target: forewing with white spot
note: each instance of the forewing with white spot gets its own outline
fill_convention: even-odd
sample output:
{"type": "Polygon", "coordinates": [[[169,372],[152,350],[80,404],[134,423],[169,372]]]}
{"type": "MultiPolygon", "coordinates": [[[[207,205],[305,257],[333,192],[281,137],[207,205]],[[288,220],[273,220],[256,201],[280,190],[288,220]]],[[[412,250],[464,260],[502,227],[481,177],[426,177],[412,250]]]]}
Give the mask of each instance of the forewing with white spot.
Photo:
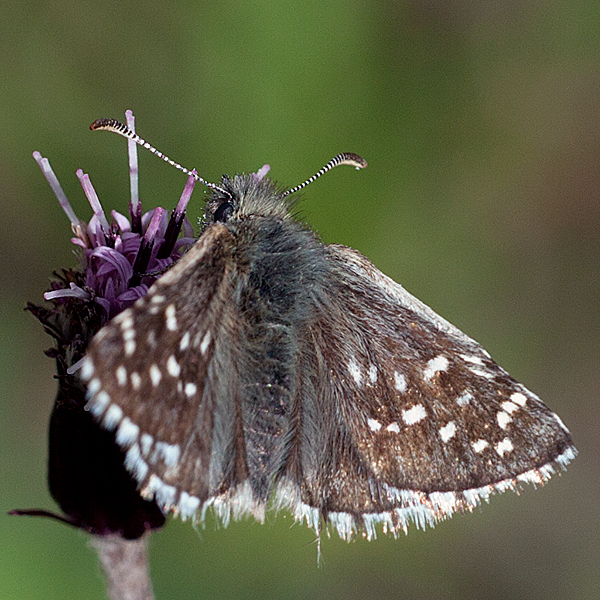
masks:
{"type": "Polygon", "coordinates": [[[235,456],[236,408],[238,384],[235,371],[223,372],[223,361],[214,360],[215,354],[228,357],[228,364],[236,364],[236,322],[227,311],[235,309],[230,275],[230,234],[223,225],[213,225],[173,268],[162,276],[145,296],[103,328],[91,343],[80,374],[88,386],[89,408],[105,428],[116,430],[116,439],[126,452],[126,465],[138,480],[142,494],[155,498],[164,509],[182,513],[183,518],[193,516],[200,505],[232,489],[244,477],[236,471],[243,459],[235,456]]]}

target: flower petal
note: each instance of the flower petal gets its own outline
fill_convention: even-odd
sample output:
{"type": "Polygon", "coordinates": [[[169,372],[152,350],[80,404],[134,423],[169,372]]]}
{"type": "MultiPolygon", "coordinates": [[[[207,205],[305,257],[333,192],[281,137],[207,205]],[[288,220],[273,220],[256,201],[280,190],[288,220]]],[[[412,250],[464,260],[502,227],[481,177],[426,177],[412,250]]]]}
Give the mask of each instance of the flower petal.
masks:
{"type": "Polygon", "coordinates": [[[118,273],[120,278],[125,285],[127,283],[133,274],[133,267],[124,255],[111,248],[104,246],[96,248],[91,252],[91,256],[101,259],[106,262],[96,270],[97,275],[100,276],[106,275],[115,269],[118,273]]]}
{"type": "Polygon", "coordinates": [[[111,215],[117,224],[121,232],[131,231],[131,224],[128,218],[116,210],[112,210],[111,215]]]}

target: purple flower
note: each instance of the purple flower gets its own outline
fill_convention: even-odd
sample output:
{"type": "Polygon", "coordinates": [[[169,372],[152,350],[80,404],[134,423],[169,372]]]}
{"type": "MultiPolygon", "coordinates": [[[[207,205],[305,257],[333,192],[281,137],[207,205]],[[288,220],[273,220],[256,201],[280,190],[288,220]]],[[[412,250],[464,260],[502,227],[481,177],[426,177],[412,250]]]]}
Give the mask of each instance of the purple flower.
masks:
{"type": "MultiPolygon", "coordinates": [[[[159,207],[143,214],[137,191],[137,145],[129,143],[129,159],[132,196],[129,205],[129,218],[116,211],[111,211],[111,220],[107,218],[89,177],[80,169],[77,174],[94,214],[87,224],[76,216],[47,159],[38,152],[33,154],[69,219],[75,236],[71,241],[82,249],[82,262],[81,271],[84,275],[85,284],[82,288],[71,283],[68,288],[54,289],[44,295],[45,299],[55,302],[65,299],[76,299],[82,302],[95,302],[102,307],[103,323],[107,322],[145,294],[152,283],[171,265],[179,259],[185,247],[194,241],[193,228],[184,214],[196,181],[190,176],[178,204],[169,217],[165,209],[159,207]],[[178,237],[183,227],[184,237],[178,237]]],[[[132,116],[128,114],[128,121],[132,127],[132,116]]]]}

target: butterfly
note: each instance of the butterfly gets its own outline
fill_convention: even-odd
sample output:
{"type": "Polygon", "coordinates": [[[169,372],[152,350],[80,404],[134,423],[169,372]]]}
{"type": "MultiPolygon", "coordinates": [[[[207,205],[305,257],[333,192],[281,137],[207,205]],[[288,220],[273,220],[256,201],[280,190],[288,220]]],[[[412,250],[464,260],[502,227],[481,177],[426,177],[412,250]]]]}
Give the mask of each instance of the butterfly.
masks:
{"type": "MultiPolygon", "coordinates": [[[[79,375],[87,387],[88,408],[103,427],[115,431],[117,443],[125,450],[125,464],[138,483],[141,496],[155,500],[164,511],[202,522],[210,507],[224,523],[249,515],[263,522],[268,507],[283,508],[318,531],[330,526],[347,541],[358,534],[373,540],[379,527],[385,532],[406,531],[411,521],[423,529],[457,512],[470,511],[494,493],[517,489],[524,483],[542,484],[577,456],[572,437],[562,420],[534,395],[499,366],[481,346],[394,282],[357,251],[339,244],[323,244],[314,232],[294,217],[294,193],[336,164],[367,165],[357,154],[341,154],[305,183],[285,191],[263,175],[242,174],[208,185],[210,193],[201,234],[185,255],[153,284],[146,295],[103,327],[91,341],[79,375]]],[[[117,121],[100,120],[91,128],[112,130],[134,140],[186,172],[117,121]]]]}

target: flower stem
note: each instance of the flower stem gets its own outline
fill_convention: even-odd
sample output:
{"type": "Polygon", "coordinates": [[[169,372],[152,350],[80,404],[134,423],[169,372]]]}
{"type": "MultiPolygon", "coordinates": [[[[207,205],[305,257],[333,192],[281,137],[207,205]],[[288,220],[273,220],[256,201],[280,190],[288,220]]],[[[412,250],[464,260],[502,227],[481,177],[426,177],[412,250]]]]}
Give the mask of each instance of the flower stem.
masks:
{"type": "Polygon", "coordinates": [[[127,540],[118,535],[102,536],[92,536],[90,544],[97,552],[107,578],[107,595],[110,600],[155,600],[149,573],[147,547],[148,549],[149,532],[139,538],[134,540],[127,540]]]}

